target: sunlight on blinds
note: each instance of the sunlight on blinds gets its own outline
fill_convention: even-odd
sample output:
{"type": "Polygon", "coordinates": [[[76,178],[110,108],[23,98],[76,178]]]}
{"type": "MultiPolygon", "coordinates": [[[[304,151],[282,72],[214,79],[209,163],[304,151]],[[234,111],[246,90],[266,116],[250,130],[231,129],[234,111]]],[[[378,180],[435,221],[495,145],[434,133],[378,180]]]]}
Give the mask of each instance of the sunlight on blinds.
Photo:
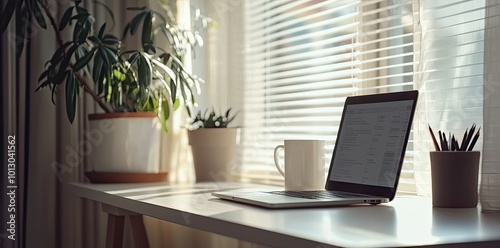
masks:
{"type": "MultiPolygon", "coordinates": [[[[328,166],[330,161],[345,97],[352,95],[407,90],[412,89],[413,54],[412,5],[410,0],[398,1],[354,1],[350,0],[330,1],[253,0],[245,2],[245,73],[243,105],[242,154],[243,160],[242,177],[249,179],[255,178],[278,182],[282,180],[273,164],[273,149],[285,139],[319,139],[327,141],[326,160],[328,166]]],[[[400,185],[406,191],[412,191],[413,166],[411,157],[405,165],[400,185]]],[[[412,156],[412,152],[408,150],[407,155],[412,156]]]]}
{"type": "MultiPolygon", "coordinates": [[[[485,0],[472,1],[448,0],[446,1],[421,1],[415,12],[417,30],[415,30],[415,85],[420,92],[420,102],[424,103],[417,110],[415,118],[420,121],[414,124],[418,140],[426,140],[415,147],[416,170],[416,177],[419,194],[430,194],[430,165],[428,151],[431,146],[427,127],[428,123],[436,130],[444,130],[454,133],[462,133],[474,123],[481,126],[483,122],[483,70],[484,48],[485,0]]],[[[482,135],[475,147],[480,151],[482,147],[482,135]]]]}

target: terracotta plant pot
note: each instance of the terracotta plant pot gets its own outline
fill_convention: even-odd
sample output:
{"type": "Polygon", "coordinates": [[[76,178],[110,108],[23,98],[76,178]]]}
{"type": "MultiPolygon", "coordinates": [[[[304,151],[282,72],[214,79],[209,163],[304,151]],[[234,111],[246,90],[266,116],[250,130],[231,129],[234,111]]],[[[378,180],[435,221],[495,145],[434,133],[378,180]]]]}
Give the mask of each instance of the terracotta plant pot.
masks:
{"type": "Polygon", "coordinates": [[[194,165],[195,165],[196,180],[197,182],[210,181],[227,181],[231,179],[232,175],[231,167],[234,162],[234,154],[236,145],[239,143],[239,128],[202,128],[197,130],[188,132],[189,143],[192,149],[194,165]]]}

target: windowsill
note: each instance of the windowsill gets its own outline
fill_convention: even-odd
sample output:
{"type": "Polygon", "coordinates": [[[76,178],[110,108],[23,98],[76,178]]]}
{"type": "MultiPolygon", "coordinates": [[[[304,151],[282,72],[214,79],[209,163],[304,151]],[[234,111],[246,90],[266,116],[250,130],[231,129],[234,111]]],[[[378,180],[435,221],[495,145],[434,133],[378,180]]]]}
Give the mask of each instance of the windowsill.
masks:
{"type": "MultiPolygon", "coordinates": [[[[267,185],[276,186],[280,186],[284,187],[284,182],[281,176],[281,175],[269,177],[251,177],[240,175],[235,175],[234,180],[237,182],[251,183],[267,185]]],[[[396,197],[406,197],[410,196],[419,197],[423,197],[430,198],[430,196],[425,196],[417,195],[417,193],[415,192],[399,191],[396,193],[396,197]]]]}

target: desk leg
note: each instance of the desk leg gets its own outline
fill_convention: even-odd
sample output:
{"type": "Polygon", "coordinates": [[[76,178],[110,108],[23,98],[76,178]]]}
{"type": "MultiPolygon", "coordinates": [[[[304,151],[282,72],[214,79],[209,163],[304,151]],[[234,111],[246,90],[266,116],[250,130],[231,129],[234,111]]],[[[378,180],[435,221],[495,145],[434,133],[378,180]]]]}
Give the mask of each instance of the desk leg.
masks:
{"type": "Polygon", "coordinates": [[[143,216],[141,215],[129,215],[134,241],[136,247],[143,247],[148,248],[149,246],[147,236],[144,225],[143,220],[143,216]]]}
{"type": "Polygon", "coordinates": [[[129,218],[131,226],[133,239],[136,247],[149,248],[149,244],[143,221],[143,216],[134,212],[129,211],[105,204],[102,204],[102,210],[108,214],[106,245],[107,248],[119,248],[123,246],[123,236],[124,222],[125,218],[129,218]]]}
{"type": "Polygon", "coordinates": [[[108,212],[107,230],[106,243],[106,247],[109,248],[121,248],[123,245],[123,238],[124,220],[124,216],[117,216],[113,214],[109,213],[108,212]]]}

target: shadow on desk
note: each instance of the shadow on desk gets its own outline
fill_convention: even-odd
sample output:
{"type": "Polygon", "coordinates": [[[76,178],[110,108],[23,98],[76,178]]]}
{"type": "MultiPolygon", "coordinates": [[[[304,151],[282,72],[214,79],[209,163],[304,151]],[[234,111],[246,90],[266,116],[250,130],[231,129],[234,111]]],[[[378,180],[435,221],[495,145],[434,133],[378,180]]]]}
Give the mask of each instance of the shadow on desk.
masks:
{"type": "Polygon", "coordinates": [[[111,187],[111,188],[105,192],[107,193],[136,200],[149,200],[157,198],[173,196],[186,195],[191,195],[211,193],[215,191],[224,191],[240,189],[243,188],[240,186],[232,186],[228,183],[224,189],[221,189],[217,184],[209,185],[211,184],[203,185],[186,184],[182,185],[170,185],[166,184],[162,185],[154,184],[150,187],[144,187],[150,184],[141,184],[136,188],[134,188],[123,190],[121,185],[116,184],[116,188],[111,187]]]}

